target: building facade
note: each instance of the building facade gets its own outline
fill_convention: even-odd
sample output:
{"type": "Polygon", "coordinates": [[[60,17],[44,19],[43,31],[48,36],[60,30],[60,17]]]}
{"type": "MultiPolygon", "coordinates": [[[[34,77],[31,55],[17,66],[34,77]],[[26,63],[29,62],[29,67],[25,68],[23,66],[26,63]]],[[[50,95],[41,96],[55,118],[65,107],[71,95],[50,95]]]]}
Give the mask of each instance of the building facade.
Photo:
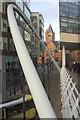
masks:
{"type": "MultiPolygon", "coordinates": [[[[71,55],[71,51],[72,53],[74,50],[74,54],[75,54],[75,50],[79,51],[80,49],[80,2],[78,0],[74,1],[67,0],[63,1],[65,0],[60,0],[59,4],[59,8],[60,14],[59,13],[60,17],[59,15],[60,23],[60,40],[61,50],[64,44],[66,50],[68,50],[70,51],[66,53],[69,53],[71,55]]],[[[68,56],[70,55],[68,55],[66,56],[66,60],[69,60],[67,57],[68,56]]],[[[72,60],[71,56],[70,59],[70,61],[72,60]]]]}
{"type": "MultiPolygon", "coordinates": [[[[59,49],[59,42],[57,41],[55,41],[55,33],[54,33],[51,25],[50,23],[48,30],[46,30],[45,35],[45,40],[46,46],[49,51],[55,60],[58,62],[58,61],[61,62],[61,51],[59,49]]],[[[45,50],[44,56],[45,62],[46,64],[49,60],[49,57],[46,51],[45,50]]]]}
{"type": "MultiPolygon", "coordinates": [[[[31,12],[31,23],[34,29],[38,34],[40,37],[43,42],[44,40],[44,19],[42,15],[43,14],[41,14],[38,12],[31,12]]],[[[43,48],[41,43],[38,39],[36,42],[34,38],[34,41],[36,45],[36,46],[33,51],[34,51],[34,56],[36,56],[39,58],[37,59],[41,59],[39,57],[43,56],[43,51],[44,53],[43,48]]]]}
{"type": "MultiPolygon", "coordinates": [[[[13,96],[14,97],[16,93],[18,95],[17,91],[21,90],[22,86],[22,71],[20,63],[17,55],[13,41],[11,34],[9,25],[7,17],[7,8],[10,3],[11,5],[11,2],[1,2],[0,0],[0,103],[3,102],[7,101],[9,98],[13,98],[10,96],[13,96]]],[[[23,29],[28,27],[19,15],[19,14],[15,12],[16,13],[14,13],[22,35],[25,41],[30,41],[30,34],[23,29]]],[[[12,4],[14,4],[20,8],[27,17],[30,22],[30,11],[26,0],[26,2],[19,1],[19,2],[16,0],[17,1],[12,4]]]]}

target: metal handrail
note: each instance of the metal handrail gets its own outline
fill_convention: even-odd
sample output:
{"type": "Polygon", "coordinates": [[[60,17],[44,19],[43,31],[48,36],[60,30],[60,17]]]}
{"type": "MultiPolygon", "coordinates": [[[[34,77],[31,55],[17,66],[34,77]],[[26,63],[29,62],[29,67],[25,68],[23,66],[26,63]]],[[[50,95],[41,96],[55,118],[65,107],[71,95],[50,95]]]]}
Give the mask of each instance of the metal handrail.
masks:
{"type": "Polygon", "coordinates": [[[73,79],[70,75],[70,74],[64,66],[63,66],[61,70],[60,76],[61,78],[61,88],[62,100],[61,98],[62,104],[62,110],[63,118],[74,118],[72,117],[77,118],[79,118],[80,116],[80,107],[79,103],[80,99],[80,94],[77,89],[76,87],[76,83],[73,83],[72,79],[73,81],[73,79]]]}
{"type": "MultiPolygon", "coordinates": [[[[16,19],[14,15],[14,11],[16,11],[23,19],[29,27],[39,39],[42,42],[40,38],[36,32],[34,30],[30,24],[27,18],[19,8],[12,4],[11,3],[8,7],[7,11],[8,17],[8,19],[12,35],[13,39],[16,49],[21,65],[25,76],[27,82],[31,93],[33,97],[34,102],[38,112],[40,118],[56,118],[55,112],[54,111],[47,96],[42,84],[39,77],[33,64],[27,49],[24,42],[19,29],[17,24],[16,19]]],[[[49,53],[51,58],[53,59],[50,53],[49,53]]],[[[58,69],[58,66],[55,62],[55,64],[57,67],[58,69]]],[[[44,48],[45,46],[43,42],[44,48]]],[[[47,51],[49,52],[48,49],[47,51]]]]}

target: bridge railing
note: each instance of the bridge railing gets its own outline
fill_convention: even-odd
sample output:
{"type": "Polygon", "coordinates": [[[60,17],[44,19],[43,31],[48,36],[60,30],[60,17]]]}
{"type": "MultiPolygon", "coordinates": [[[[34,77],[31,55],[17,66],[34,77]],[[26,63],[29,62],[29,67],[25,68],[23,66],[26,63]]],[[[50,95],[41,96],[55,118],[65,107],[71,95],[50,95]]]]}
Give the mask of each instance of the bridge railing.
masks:
{"type": "Polygon", "coordinates": [[[70,74],[68,70],[67,72],[67,69],[63,66],[60,73],[61,81],[61,90],[62,100],[61,98],[62,104],[62,112],[61,110],[63,118],[71,118],[75,119],[76,118],[80,118],[80,94],[77,89],[76,86],[76,81],[74,84],[73,79],[70,74]]]}

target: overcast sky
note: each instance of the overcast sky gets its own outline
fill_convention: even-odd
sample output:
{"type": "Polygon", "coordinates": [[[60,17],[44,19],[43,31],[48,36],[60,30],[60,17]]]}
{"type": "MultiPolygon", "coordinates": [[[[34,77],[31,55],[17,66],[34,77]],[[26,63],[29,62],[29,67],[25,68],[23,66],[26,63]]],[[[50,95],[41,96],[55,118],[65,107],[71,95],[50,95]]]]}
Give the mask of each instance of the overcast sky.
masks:
{"type": "Polygon", "coordinates": [[[59,5],[58,0],[30,0],[30,8],[32,12],[38,12],[42,14],[44,18],[44,31],[45,33],[46,29],[48,29],[50,23],[52,26],[53,30],[55,33],[55,40],[60,40],[59,33],[59,5]]]}

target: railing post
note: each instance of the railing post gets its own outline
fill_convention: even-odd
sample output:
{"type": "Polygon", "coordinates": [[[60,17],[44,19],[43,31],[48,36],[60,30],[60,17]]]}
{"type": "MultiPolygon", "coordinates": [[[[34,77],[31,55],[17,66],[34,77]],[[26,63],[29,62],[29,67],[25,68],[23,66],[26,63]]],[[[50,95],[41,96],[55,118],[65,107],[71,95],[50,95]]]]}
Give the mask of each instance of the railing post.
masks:
{"type": "Polygon", "coordinates": [[[63,44],[62,55],[62,66],[64,66],[65,68],[66,64],[65,53],[65,46],[63,44]]]}

